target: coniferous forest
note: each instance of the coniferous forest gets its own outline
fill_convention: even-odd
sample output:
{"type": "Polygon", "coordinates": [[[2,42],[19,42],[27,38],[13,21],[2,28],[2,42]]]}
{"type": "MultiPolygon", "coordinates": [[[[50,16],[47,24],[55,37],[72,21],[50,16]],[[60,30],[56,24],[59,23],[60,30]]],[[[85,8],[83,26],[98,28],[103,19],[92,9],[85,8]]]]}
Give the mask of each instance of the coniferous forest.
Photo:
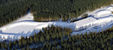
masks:
{"type": "Polygon", "coordinates": [[[49,21],[61,19],[65,21],[66,20],[70,18],[75,18],[85,12],[89,10],[90,11],[103,6],[110,5],[112,2],[113,4],[113,0],[84,0],[86,1],[82,0],[0,0],[0,26],[4,26],[3,25],[8,23],[18,18],[19,18],[24,15],[28,13],[29,11],[33,13],[35,17],[34,18],[35,21],[49,21]]]}
{"type": "Polygon", "coordinates": [[[52,26],[51,27],[45,28],[37,34],[33,35],[35,36],[30,36],[29,38],[25,37],[27,38],[22,37],[20,40],[17,40],[12,42],[10,41],[9,43],[5,42],[1,42],[0,45],[0,49],[4,49],[8,50],[6,49],[13,50],[11,49],[15,50],[17,49],[30,50],[38,50],[36,49],[41,50],[60,50],[58,49],[67,50],[112,50],[113,46],[113,27],[105,31],[97,33],[93,33],[87,34],[87,33],[83,35],[83,34],[76,35],[72,36],[69,34],[73,31],[72,30],[68,28],[64,28],[52,26]]]}
{"type": "MultiPolygon", "coordinates": [[[[0,50],[14,50],[18,49],[27,50],[112,50],[113,46],[113,27],[105,31],[97,33],[94,32],[89,34],[85,33],[86,34],[82,34],[71,36],[72,30],[68,28],[64,28],[53,26],[50,27],[41,29],[44,30],[39,32],[40,33],[36,33],[32,36],[28,37],[22,37],[21,39],[13,41],[6,41],[0,42],[0,50]]],[[[77,17],[83,13],[87,11],[91,11],[100,7],[112,4],[113,2],[113,0],[0,0],[0,26],[2,26],[14,20],[15,20],[28,13],[29,11],[34,14],[34,20],[37,21],[46,21],[59,20],[61,17],[64,21],[70,18],[75,18],[77,17]]]]}

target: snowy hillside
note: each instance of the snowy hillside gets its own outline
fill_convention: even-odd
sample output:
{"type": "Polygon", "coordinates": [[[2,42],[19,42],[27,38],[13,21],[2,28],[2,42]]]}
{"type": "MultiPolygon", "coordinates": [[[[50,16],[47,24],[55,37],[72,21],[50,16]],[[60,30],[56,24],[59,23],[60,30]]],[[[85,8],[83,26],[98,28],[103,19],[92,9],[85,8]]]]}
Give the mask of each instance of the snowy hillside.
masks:
{"type": "Polygon", "coordinates": [[[94,11],[89,13],[89,17],[86,18],[72,23],[62,22],[60,21],[59,23],[58,21],[54,22],[37,22],[33,21],[33,14],[31,13],[28,14],[19,19],[16,20],[11,23],[4,26],[0,28],[0,38],[1,42],[3,40],[11,40],[20,39],[21,36],[26,37],[28,37],[34,34],[34,32],[38,32],[39,31],[43,28],[53,25],[62,27],[71,28],[73,30],[72,35],[74,35],[87,32],[87,33],[90,32],[97,32],[105,30],[113,26],[113,13],[112,15],[113,11],[113,6],[111,5],[112,6],[103,7],[94,11]]]}
{"type": "Polygon", "coordinates": [[[30,13],[28,14],[23,17],[19,19],[14,21],[11,23],[0,28],[1,32],[0,30],[0,40],[11,40],[20,39],[21,36],[26,37],[27,36],[28,37],[34,34],[34,33],[39,31],[43,28],[53,25],[57,26],[66,27],[74,29],[75,25],[74,27],[75,24],[74,23],[60,22],[37,22],[33,21],[33,15],[30,13]]]}

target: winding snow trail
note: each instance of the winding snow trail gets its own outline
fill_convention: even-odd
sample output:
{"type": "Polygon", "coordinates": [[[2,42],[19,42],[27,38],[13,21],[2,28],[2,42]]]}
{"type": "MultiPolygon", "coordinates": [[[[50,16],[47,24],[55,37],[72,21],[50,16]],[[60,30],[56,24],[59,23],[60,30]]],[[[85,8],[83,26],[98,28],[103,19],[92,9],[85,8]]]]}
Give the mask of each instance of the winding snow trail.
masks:
{"type": "Polygon", "coordinates": [[[39,32],[39,31],[43,29],[41,28],[45,28],[52,25],[58,26],[62,27],[71,28],[73,31],[71,35],[82,34],[86,33],[87,31],[87,33],[92,32],[99,32],[107,29],[113,26],[113,13],[112,15],[113,9],[113,5],[105,7],[103,7],[87,14],[89,14],[89,17],[86,18],[72,23],[62,22],[57,22],[59,21],[53,22],[37,22],[33,21],[33,15],[34,14],[30,13],[24,16],[23,17],[16,20],[11,23],[4,26],[0,28],[1,32],[0,30],[0,41],[7,40],[16,40],[21,38],[21,36],[26,37],[30,37],[28,36],[34,35],[35,32],[39,32]]]}

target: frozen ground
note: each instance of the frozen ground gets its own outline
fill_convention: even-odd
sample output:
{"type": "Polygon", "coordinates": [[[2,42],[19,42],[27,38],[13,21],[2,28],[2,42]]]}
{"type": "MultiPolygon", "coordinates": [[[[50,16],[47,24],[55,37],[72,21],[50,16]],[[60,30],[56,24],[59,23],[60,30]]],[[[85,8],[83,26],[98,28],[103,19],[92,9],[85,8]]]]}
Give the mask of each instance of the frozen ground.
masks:
{"type": "Polygon", "coordinates": [[[112,12],[113,10],[113,6],[111,5],[112,6],[103,7],[92,12],[88,13],[89,17],[78,21],[72,23],[62,22],[60,21],[59,23],[58,21],[54,22],[37,22],[33,21],[33,17],[32,13],[30,13],[26,15],[21,18],[16,20],[11,23],[4,26],[0,28],[0,38],[1,42],[3,40],[11,40],[20,39],[21,36],[26,37],[28,37],[32,35],[36,32],[39,32],[43,28],[53,25],[63,27],[71,28],[73,30],[72,35],[81,34],[85,33],[85,32],[89,33],[90,32],[97,32],[105,30],[113,26],[113,16],[112,12]]]}

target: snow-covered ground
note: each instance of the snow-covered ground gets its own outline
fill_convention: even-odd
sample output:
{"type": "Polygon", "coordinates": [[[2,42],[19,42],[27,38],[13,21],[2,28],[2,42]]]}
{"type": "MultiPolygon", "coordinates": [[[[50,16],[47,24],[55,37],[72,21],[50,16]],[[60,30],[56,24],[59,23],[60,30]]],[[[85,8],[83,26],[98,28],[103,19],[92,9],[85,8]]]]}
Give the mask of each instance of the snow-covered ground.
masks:
{"type": "Polygon", "coordinates": [[[81,20],[80,21],[74,22],[76,24],[76,28],[75,29],[77,29],[78,27],[79,31],[76,31],[72,33],[72,35],[76,35],[76,34],[84,34],[84,33],[89,33],[89,32],[100,32],[112,27],[113,26],[113,5],[107,6],[106,7],[102,7],[100,9],[97,9],[92,12],[90,12],[88,13],[89,17],[85,19],[81,20]],[[88,18],[91,18],[92,20],[90,20],[90,19],[88,20],[88,18]],[[97,19],[95,20],[95,19],[97,19]],[[92,18],[93,18],[93,19],[92,18]],[[87,21],[87,22],[86,21],[87,21]]]}
{"type": "Polygon", "coordinates": [[[21,36],[26,37],[28,37],[32,35],[36,32],[39,32],[43,28],[53,25],[62,27],[71,28],[73,30],[72,35],[81,34],[85,33],[88,32],[86,33],[93,32],[97,32],[105,30],[113,26],[113,13],[112,15],[113,10],[113,6],[111,5],[112,6],[103,7],[87,14],[90,16],[86,18],[72,23],[64,22],[61,21],[57,22],[59,21],[54,22],[56,21],[52,22],[37,22],[33,21],[33,15],[34,14],[30,13],[24,16],[23,17],[16,20],[12,22],[11,23],[4,26],[0,28],[0,41],[5,40],[11,40],[20,39],[21,36]]]}
{"type": "Polygon", "coordinates": [[[73,23],[61,22],[55,21],[57,22],[37,22],[33,21],[33,17],[32,13],[30,13],[26,15],[21,18],[18,19],[12,22],[11,23],[4,26],[0,28],[0,40],[11,40],[20,39],[22,35],[24,37],[30,37],[28,36],[34,35],[35,32],[40,32],[38,31],[43,30],[41,29],[52,25],[58,26],[65,27],[66,27],[74,29],[75,25],[74,27],[75,24],[73,23]]]}

